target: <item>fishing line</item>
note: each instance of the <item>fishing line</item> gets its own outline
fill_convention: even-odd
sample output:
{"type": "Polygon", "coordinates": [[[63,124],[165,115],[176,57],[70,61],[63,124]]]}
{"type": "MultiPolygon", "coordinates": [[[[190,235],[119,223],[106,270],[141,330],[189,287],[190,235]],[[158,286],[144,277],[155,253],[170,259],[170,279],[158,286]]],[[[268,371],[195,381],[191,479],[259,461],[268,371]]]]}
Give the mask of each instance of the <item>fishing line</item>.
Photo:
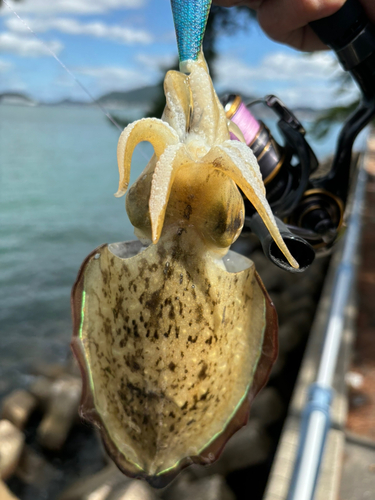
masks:
{"type": "MultiPolygon", "coordinates": [[[[103,106],[94,97],[91,93],[86,87],[69,69],[53,51],[32,29],[19,15],[8,3],[7,0],[3,0],[3,2],[7,7],[19,20],[35,38],[43,44],[43,45],[58,63],[73,79],[76,83],[88,96],[93,103],[99,108],[118,130],[123,131],[123,129],[103,106]]],[[[140,147],[140,151],[143,156],[148,162],[149,158],[140,147]]]]}

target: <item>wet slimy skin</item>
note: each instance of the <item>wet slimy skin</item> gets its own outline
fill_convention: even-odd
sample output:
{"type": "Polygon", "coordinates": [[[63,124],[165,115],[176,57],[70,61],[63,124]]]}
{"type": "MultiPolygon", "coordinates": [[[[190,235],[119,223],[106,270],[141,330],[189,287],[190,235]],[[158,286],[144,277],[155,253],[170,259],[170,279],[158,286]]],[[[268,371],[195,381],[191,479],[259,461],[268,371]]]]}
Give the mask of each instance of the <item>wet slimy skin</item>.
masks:
{"type": "Polygon", "coordinates": [[[243,142],[229,140],[229,127],[235,126],[228,119],[213,87],[206,63],[201,52],[198,61],[184,62],[189,75],[170,70],[165,77],[164,87],[166,99],[166,106],[162,119],[148,118],[137,121],[127,127],[120,137],[117,153],[120,177],[119,187],[115,196],[122,196],[128,188],[132,154],[135,147],[140,141],[150,141],[154,148],[155,154],[138,180],[130,190],[127,200],[127,210],[131,221],[135,227],[137,236],[158,243],[164,225],[168,227],[181,219],[181,210],[194,212],[195,217],[194,226],[213,251],[224,252],[237,238],[242,228],[244,213],[242,198],[237,188],[236,183],[258,212],[267,228],[292,267],[299,267],[281,237],[265,195],[265,190],[259,166],[253,153],[243,142]]]}
{"type": "Polygon", "coordinates": [[[72,345],[83,375],[84,388],[81,415],[99,427],[106,447],[115,462],[128,475],[144,478],[157,487],[165,486],[182,468],[192,463],[209,464],[216,460],[228,438],[246,422],[251,400],[266,381],[277,351],[277,321],[275,312],[251,261],[228,250],[241,231],[244,218],[244,205],[236,183],[254,205],[292,266],[297,266],[281,238],[266,199],[261,176],[255,158],[245,144],[229,140],[229,125],[211,82],[204,59],[201,55],[197,62],[190,62],[189,76],[171,70],[165,77],[166,107],[162,119],[144,119],[129,125],[120,137],[118,151],[120,178],[118,196],[124,194],[128,186],[132,153],[138,142],[146,140],[152,143],[155,153],[141,176],[129,190],[126,202],[127,213],[141,242],[120,243],[102,246],[89,255],[82,266],[72,293],[74,332],[72,345]]]}

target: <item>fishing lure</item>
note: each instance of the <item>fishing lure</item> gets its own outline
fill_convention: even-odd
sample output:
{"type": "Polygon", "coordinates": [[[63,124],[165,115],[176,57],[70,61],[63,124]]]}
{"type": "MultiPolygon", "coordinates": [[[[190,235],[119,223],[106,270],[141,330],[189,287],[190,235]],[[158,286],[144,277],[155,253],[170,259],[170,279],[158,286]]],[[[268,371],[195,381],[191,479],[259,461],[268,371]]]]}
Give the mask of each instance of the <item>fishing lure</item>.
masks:
{"type": "MultiPolygon", "coordinates": [[[[144,478],[156,487],[163,487],[184,467],[192,463],[209,464],[216,460],[228,438],[246,422],[251,401],[266,381],[277,353],[277,320],[275,311],[251,261],[228,250],[241,232],[244,219],[244,205],[238,186],[254,205],[281,250],[293,267],[298,266],[282,240],[265,197],[265,190],[255,157],[245,143],[229,140],[233,124],[229,123],[213,87],[199,43],[184,45],[187,36],[178,24],[187,2],[172,1],[183,72],[168,71],[164,84],[166,106],[162,119],[148,118],[134,122],[123,131],[118,144],[119,186],[116,196],[124,195],[128,187],[132,152],[139,142],[148,141],[154,146],[154,154],[144,171],[127,193],[126,209],[140,241],[103,245],[89,255],[82,266],[72,292],[74,334],[72,345],[83,375],[84,385],[81,409],[82,416],[99,427],[107,450],[120,469],[130,476],[144,478]]],[[[188,14],[199,20],[199,33],[205,32],[201,17],[211,2],[193,2],[188,14]]],[[[191,19],[185,15],[185,23],[191,31],[191,19]]]]}

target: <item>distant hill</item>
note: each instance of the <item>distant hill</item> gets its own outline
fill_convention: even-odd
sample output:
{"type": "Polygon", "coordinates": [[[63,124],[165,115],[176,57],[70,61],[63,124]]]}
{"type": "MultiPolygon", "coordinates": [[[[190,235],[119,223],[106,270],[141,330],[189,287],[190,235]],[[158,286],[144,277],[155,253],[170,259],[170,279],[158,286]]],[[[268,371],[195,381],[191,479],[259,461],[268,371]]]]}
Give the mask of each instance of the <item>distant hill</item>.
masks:
{"type": "Polygon", "coordinates": [[[149,105],[157,99],[160,94],[160,85],[153,85],[149,86],[124,92],[116,91],[111,92],[104,95],[98,99],[99,103],[105,106],[130,106],[149,105]]]}
{"type": "Polygon", "coordinates": [[[49,106],[53,105],[62,106],[86,106],[91,104],[90,102],[84,101],[80,101],[67,98],[62,100],[61,101],[49,103],[40,103],[49,106]]]}
{"type": "Polygon", "coordinates": [[[38,104],[37,102],[26,95],[21,93],[13,92],[3,92],[5,93],[0,93],[0,104],[23,105],[30,106],[34,106],[38,104]]]}

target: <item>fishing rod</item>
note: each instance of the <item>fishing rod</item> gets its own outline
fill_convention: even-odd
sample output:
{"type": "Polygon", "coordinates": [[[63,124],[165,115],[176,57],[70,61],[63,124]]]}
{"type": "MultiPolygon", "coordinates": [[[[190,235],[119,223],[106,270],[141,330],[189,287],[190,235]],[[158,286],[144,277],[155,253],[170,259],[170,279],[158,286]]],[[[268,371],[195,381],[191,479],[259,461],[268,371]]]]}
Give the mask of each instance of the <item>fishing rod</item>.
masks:
{"type": "MultiPolygon", "coordinates": [[[[318,161],[305,136],[305,129],[291,110],[276,96],[270,95],[245,105],[240,96],[232,94],[223,97],[222,101],[227,117],[237,125],[257,158],[266,188],[267,198],[275,216],[284,240],[301,267],[297,271],[290,266],[277,248],[260,218],[249,202],[245,201],[246,211],[245,230],[251,231],[259,237],[266,256],[276,265],[291,272],[304,271],[312,262],[316,254],[326,253],[335,243],[343,226],[345,208],[350,187],[352,150],[355,139],[361,130],[368,124],[375,114],[375,27],[369,20],[364,10],[357,0],[347,0],[337,13],[309,24],[323,42],[334,50],[344,70],[349,72],[361,90],[362,98],[358,107],[344,123],[339,136],[331,169],[325,176],[311,177],[318,168],[318,161]],[[261,103],[274,112],[278,119],[277,126],[284,140],[284,145],[278,144],[264,123],[256,119],[251,110],[252,105],[261,103]]],[[[231,134],[232,139],[238,138],[231,134]]]]}

